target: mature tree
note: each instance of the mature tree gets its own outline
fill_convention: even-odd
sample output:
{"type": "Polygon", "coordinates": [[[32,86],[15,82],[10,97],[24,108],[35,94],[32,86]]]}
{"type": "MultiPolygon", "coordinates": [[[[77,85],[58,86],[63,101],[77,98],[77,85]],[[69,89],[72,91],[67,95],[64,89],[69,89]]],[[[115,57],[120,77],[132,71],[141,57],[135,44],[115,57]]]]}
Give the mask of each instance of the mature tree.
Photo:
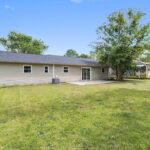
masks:
{"type": "Polygon", "coordinates": [[[90,58],[96,59],[96,52],[94,51],[90,51],[90,58]]]}
{"type": "Polygon", "coordinates": [[[48,46],[44,44],[44,42],[40,40],[34,39],[30,36],[26,35],[22,33],[18,33],[13,31],[9,33],[7,38],[0,37],[0,42],[7,50],[8,51],[20,53],[26,53],[37,54],[41,54],[45,51],[44,50],[48,48],[48,46]]]}
{"type": "Polygon", "coordinates": [[[144,56],[141,60],[145,62],[150,62],[150,53],[148,53],[145,58],[144,56]]]}
{"type": "Polygon", "coordinates": [[[116,79],[119,80],[123,80],[123,75],[128,68],[132,65],[133,61],[137,59],[145,49],[149,49],[150,40],[149,36],[150,30],[150,24],[146,24],[144,25],[140,24],[141,19],[144,15],[145,14],[140,11],[136,11],[131,9],[129,9],[127,13],[123,11],[120,11],[112,13],[108,18],[108,22],[99,27],[97,31],[99,38],[98,37],[99,41],[96,44],[96,48],[97,58],[99,62],[105,65],[112,67],[116,72],[116,79]]]}
{"type": "Polygon", "coordinates": [[[78,57],[79,56],[76,50],[70,49],[68,49],[65,54],[64,56],[73,57],[78,57]]]}
{"type": "Polygon", "coordinates": [[[89,58],[91,57],[87,54],[82,53],[82,54],[78,56],[81,58],[89,58]]]}
{"type": "Polygon", "coordinates": [[[150,51],[146,51],[141,55],[140,60],[146,62],[150,62],[150,51]]]}

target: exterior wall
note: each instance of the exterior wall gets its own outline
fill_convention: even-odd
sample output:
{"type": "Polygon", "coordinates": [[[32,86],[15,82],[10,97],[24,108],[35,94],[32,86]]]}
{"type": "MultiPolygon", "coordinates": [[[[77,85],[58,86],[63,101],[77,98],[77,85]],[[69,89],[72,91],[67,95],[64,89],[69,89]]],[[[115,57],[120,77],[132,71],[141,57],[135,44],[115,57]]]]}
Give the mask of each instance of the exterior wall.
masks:
{"type": "Polygon", "coordinates": [[[102,68],[100,67],[92,67],[92,80],[101,80],[108,79],[108,68],[104,68],[104,72],[102,72],[102,68]]]}
{"type": "MultiPolygon", "coordinates": [[[[44,65],[26,64],[8,63],[0,63],[0,84],[14,85],[15,84],[25,84],[44,83],[51,83],[53,75],[53,66],[51,65],[44,65]],[[24,65],[31,65],[32,67],[32,73],[24,73],[23,68],[24,65]],[[44,67],[46,66],[49,66],[49,73],[45,73],[44,71],[44,67]]],[[[83,67],[77,66],[65,66],[70,68],[68,73],[64,73],[64,66],[59,65],[55,65],[55,76],[59,78],[61,83],[62,82],[77,81],[82,80],[81,73],[81,68],[83,67]]],[[[92,73],[91,71],[92,80],[108,79],[107,78],[107,76],[108,72],[106,68],[104,73],[101,72],[101,68],[95,67],[91,67],[92,73]]]]}
{"type": "Polygon", "coordinates": [[[73,81],[77,81],[81,80],[81,67],[79,66],[67,66],[65,67],[69,67],[69,72],[68,73],[64,73],[64,66],[59,66],[61,65],[57,66],[59,65],[56,66],[55,64],[55,76],[59,78],[60,80],[60,82],[66,82],[73,81]]]}
{"type": "Polygon", "coordinates": [[[52,78],[52,66],[50,65],[40,65],[24,64],[20,64],[4,63],[0,63],[0,84],[11,84],[9,85],[18,84],[23,84],[40,83],[47,83],[51,82],[52,78]],[[26,65],[31,65],[32,67],[32,73],[24,73],[23,70],[23,66],[26,65]],[[49,66],[49,73],[44,73],[44,66],[49,66]]]}

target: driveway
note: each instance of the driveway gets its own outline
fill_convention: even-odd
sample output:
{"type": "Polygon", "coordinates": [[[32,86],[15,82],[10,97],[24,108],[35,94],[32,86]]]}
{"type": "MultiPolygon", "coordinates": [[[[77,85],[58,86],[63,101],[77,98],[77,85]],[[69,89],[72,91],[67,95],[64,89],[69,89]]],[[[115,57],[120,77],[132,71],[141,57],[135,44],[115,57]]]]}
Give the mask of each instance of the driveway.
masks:
{"type": "Polygon", "coordinates": [[[80,81],[68,82],[66,83],[78,85],[84,86],[82,85],[91,85],[102,84],[106,84],[115,82],[115,81],[101,80],[96,80],[92,81],[80,81]]]}

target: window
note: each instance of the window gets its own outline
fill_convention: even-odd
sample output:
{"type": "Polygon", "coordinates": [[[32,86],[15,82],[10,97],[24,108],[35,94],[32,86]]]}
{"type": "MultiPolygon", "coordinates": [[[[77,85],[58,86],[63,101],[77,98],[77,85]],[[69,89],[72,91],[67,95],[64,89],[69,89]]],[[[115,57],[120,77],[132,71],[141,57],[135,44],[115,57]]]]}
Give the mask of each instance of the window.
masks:
{"type": "Polygon", "coordinates": [[[68,73],[69,72],[69,68],[68,67],[64,67],[64,73],[68,73]]]}
{"type": "Polygon", "coordinates": [[[47,73],[49,72],[49,67],[47,66],[44,67],[44,72],[47,73]]]}
{"type": "Polygon", "coordinates": [[[24,73],[31,73],[32,71],[32,67],[30,66],[24,66],[24,73]]]}
{"type": "Polygon", "coordinates": [[[106,72],[105,71],[104,67],[103,69],[102,67],[102,73],[106,72]]]}

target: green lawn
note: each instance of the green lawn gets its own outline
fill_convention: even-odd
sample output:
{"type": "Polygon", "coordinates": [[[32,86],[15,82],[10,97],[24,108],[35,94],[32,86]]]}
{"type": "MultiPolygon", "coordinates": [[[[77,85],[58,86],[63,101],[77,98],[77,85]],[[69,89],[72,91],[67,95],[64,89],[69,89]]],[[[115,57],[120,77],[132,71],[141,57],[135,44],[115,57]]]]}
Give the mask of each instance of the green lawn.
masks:
{"type": "Polygon", "coordinates": [[[150,80],[138,80],[132,81],[125,81],[127,82],[97,85],[83,86],[79,86],[66,84],[54,85],[42,85],[10,87],[0,87],[0,149],[9,150],[36,150],[40,149],[45,150],[116,150],[150,150],[150,80]]]}

